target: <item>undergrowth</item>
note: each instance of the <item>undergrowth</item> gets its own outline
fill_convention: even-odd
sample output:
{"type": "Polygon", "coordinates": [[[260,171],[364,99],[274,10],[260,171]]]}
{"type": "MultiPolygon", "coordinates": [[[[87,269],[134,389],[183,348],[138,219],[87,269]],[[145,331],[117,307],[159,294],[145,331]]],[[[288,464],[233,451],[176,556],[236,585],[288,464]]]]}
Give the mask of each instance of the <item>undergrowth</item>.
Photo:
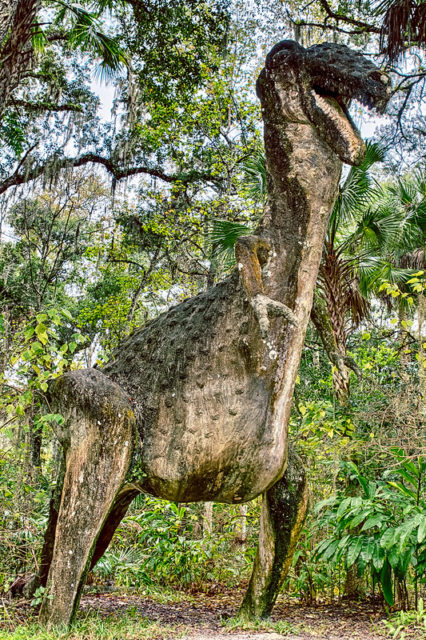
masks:
{"type": "Polygon", "coordinates": [[[160,623],[151,621],[143,617],[133,608],[124,613],[120,611],[115,615],[101,617],[95,613],[86,614],[84,618],[77,619],[71,629],[58,627],[53,630],[47,630],[37,623],[22,624],[15,627],[10,620],[4,629],[0,629],[0,640],[52,640],[162,640],[168,638],[179,639],[185,634],[186,630],[180,626],[162,625],[160,623]]]}
{"type": "Polygon", "coordinates": [[[387,620],[383,620],[383,626],[387,634],[392,640],[405,640],[407,637],[407,633],[409,638],[415,637],[426,638],[426,609],[425,611],[423,600],[420,599],[417,609],[406,611],[400,611],[394,614],[387,620]]]}

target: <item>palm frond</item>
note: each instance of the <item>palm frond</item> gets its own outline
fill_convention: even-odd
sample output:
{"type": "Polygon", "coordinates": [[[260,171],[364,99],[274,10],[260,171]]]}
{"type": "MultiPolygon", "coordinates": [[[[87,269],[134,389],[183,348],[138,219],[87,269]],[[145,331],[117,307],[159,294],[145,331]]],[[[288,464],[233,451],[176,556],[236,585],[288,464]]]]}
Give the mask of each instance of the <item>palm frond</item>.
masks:
{"type": "Polygon", "coordinates": [[[249,227],[243,224],[225,220],[213,220],[209,236],[209,242],[212,248],[212,257],[221,263],[225,270],[230,270],[235,264],[234,246],[239,236],[249,235],[254,231],[249,227]]]}
{"type": "Polygon", "coordinates": [[[265,157],[263,153],[260,152],[256,155],[251,157],[242,163],[243,177],[243,183],[247,190],[248,195],[255,200],[263,202],[266,198],[267,193],[266,176],[266,168],[265,157]]]}
{"type": "Polygon", "coordinates": [[[426,6],[423,0],[379,0],[373,7],[373,13],[381,18],[382,22],[379,43],[380,49],[386,56],[390,62],[396,62],[401,55],[403,56],[408,47],[413,43],[417,43],[419,45],[426,44],[426,6]]]}
{"type": "Polygon", "coordinates": [[[105,34],[102,30],[97,15],[88,11],[81,7],[61,0],[55,0],[61,7],[56,16],[55,23],[60,25],[69,16],[71,20],[71,26],[67,32],[67,36],[68,40],[72,46],[93,51],[100,57],[100,63],[96,73],[102,78],[109,79],[117,74],[123,65],[127,64],[127,58],[123,50],[120,48],[115,39],[105,34]]]}
{"type": "Polygon", "coordinates": [[[361,165],[356,167],[351,167],[345,182],[340,186],[339,193],[330,220],[330,227],[337,228],[341,222],[354,219],[360,211],[372,201],[377,195],[377,188],[372,181],[370,174],[370,169],[375,163],[383,160],[385,156],[385,151],[383,147],[377,143],[367,142],[366,147],[366,155],[361,165]]]}
{"type": "Polygon", "coordinates": [[[358,279],[354,278],[348,283],[346,298],[346,305],[349,311],[353,326],[357,328],[362,321],[368,317],[370,310],[370,304],[367,298],[363,294],[360,288],[358,279]]]}

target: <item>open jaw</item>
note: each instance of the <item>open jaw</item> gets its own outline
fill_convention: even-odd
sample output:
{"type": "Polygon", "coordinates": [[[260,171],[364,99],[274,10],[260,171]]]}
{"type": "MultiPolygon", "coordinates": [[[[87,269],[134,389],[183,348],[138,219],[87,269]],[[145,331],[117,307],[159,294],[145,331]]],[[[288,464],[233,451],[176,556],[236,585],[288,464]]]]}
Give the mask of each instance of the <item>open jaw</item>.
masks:
{"type": "Polygon", "coordinates": [[[342,125],[347,122],[354,132],[358,133],[358,130],[349,112],[348,108],[350,101],[342,96],[329,90],[324,90],[317,86],[312,87],[312,94],[318,108],[327,113],[332,117],[339,121],[342,125]]]}
{"type": "Polygon", "coordinates": [[[331,148],[338,154],[342,161],[351,164],[359,164],[363,159],[365,152],[365,145],[357,128],[350,115],[348,110],[349,100],[338,94],[334,94],[329,90],[322,90],[318,87],[311,88],[311,98],[312,102],[311,119],[316,125],[320,127],[323,136],[331,148]]]}

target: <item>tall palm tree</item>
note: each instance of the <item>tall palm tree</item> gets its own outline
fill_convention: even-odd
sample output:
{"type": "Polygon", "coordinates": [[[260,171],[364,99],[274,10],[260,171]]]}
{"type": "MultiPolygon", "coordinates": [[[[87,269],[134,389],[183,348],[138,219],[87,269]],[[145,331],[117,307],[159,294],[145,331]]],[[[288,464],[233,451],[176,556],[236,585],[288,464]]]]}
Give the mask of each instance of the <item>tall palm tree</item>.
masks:
{"type": "Polygon", "coordinates": [[[319,273],[311,318],[329,358],[333,365],[333,387],[338,402],[342,405],[348,404],[350,389],[350,368],[358,372],[356,365],[347,355],[347,341],[350,334],[368,314],[369,306],[367,299],[362,293],[359,286],[359,273],[368,256],[364,253],[347,251],[350,245],[351,231],[362,213],[369,208],[377,197],[378,187],[371,178],[370,171],[373,164],[383,159],[385,153],[377,144],[369,143],[364,161],[359,167],[351,167],[344,183],[340,186],[339,193],[330,218],[319,273]]]}

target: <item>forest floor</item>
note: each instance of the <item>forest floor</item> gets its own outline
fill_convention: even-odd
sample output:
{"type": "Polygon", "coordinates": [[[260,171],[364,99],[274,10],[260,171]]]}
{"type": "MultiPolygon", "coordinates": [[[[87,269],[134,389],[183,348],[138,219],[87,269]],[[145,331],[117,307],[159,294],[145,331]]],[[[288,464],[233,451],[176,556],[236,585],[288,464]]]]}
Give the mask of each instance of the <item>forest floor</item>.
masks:
{"type": "Polygon", "coordinates": [[[83,596],[77,620],[71,633],[63,630],[47,634],[34,621],[35,610],[25,601],[0,601],[0,639],[21,640],[54,640],[59,639],[78,640],[276,640],[283,638],[290,640],[381,640],[385,638],[416,640],[425,639],[425,630],[414,626],[404,629],[405,636],[395,632],[385,626],[386,615],[380,603],[370,600],[359,602],[345,602],[305,606],[295,599],[279,598],[270,620],[252,625],[243,624],[234,619],[243,592],[237,590],[221,590],[208,594],[202,593],[190,595],[178,592],[154,595],[133,595],[121,592],[87,594],[83,596]]]}

